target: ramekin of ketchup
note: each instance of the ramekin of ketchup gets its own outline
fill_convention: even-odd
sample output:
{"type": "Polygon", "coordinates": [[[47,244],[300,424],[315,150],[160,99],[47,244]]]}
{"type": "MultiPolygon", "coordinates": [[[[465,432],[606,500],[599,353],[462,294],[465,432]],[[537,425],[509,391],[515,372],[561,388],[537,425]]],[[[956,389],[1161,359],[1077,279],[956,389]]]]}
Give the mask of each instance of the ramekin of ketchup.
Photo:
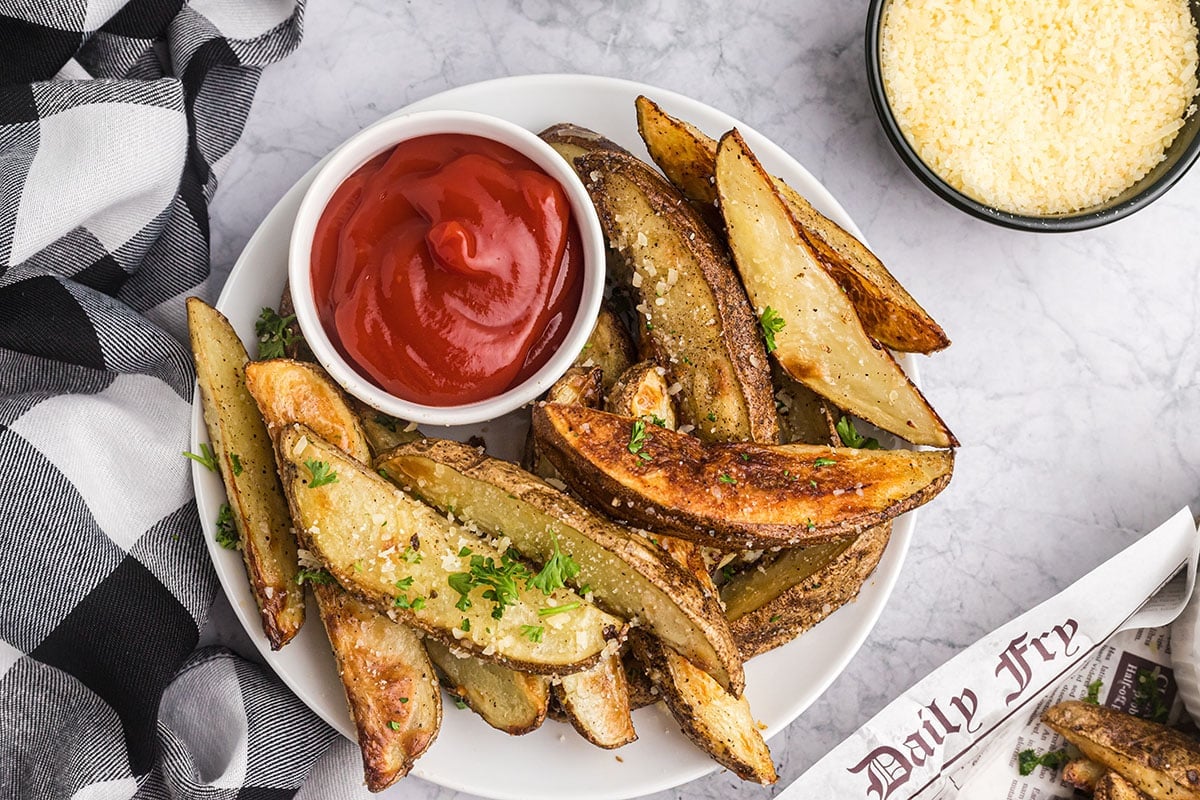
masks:
{"type": "Polygon", "coordinates": [[[471,112],[429,111],[384,120],[352,137],[321,166],[300,205],[289,249],[289,283],[300,327],[321,364],[348,392],[383,412],[415,422],[452,425],[486,421],[532,401],[564,373],[584,345],[596,320],[604,282],[603,236],[593,207],[574,169],[535,134],[505,120],[471,112]]]}

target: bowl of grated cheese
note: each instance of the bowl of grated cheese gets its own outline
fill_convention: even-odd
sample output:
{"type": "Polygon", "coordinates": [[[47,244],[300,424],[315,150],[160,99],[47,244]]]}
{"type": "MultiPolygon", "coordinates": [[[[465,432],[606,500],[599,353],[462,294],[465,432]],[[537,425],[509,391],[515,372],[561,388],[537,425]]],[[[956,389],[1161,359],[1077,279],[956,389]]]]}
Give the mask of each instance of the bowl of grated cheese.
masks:
{"type": "Polygon", "coordinates": [[[1188,0],[1068,0],[1052,3],[1036,0],[871,0],[866,27],[866,56],[871,96],[887,137],[910,170],[940,197],[967,213],[1005,227],[1044,232],[1083,230],[1110,223],[1148,205],[1174,185],[1200,156],[1200,114],[1196,113],[1200,63],[1198,44],[1199,7],[1188,0]]]}

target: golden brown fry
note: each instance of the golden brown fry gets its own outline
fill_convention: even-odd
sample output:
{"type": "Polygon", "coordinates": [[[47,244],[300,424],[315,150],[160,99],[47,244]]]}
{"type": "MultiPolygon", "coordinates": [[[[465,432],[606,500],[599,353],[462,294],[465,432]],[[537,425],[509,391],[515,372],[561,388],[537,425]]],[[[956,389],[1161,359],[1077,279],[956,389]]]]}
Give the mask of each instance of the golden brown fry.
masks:
{"type": "Polygon", "coordinates": [[[1148,795],[1140,791],[1130,782],[1115,772],[1107,772],[1097,782],[1094,788],[1093,800],[1148,800],[1148,795]]]}
{"type": "Polygon", "coordinates": [[[633,420],[582,407],[543,403],[533,408],[533,426],[539,447],[572,489],[597,507],[626,522],[726,550],[805,545],[841,538],[881,523],[930,500],[949,483],[953,467],[952,451],[862,450],[809,445],[705,444],[693,438],[647,425],[635,432],[633,420]]]}
{"type": "Polygon", "coordinates": [[[271,441],[258,409],[245,384],[247,352],[226,317],[194,296],[187,301],[189,332],[207,429],[229,501],[251,587],[260,611],[263,628],[272,648],[277,650],[293,638],[304,622],[304,592],[294,584],[298,568],[296,549],[286,502],[276,473],[271,441]]]}
{"type": "Polygon", "coordinates": [[[1109,771],[1107,767],[1085,758],[1077,758],[1069,761],[1064,765],[1060,776],[1063,781],[1078,789],[1089,793],[1094,792],[1098,783],[1109,771]]]}
{"type": "Polygon", "coordinates": [[[576,359],[575,365],[586,368],[595,366],[602,370],[603,391],[607,393],[620,376],[632,365],[636,357],[636,345],[627,329],[606,301],[602,304],[596,324],[586,344],[576,359]]]}
{"type": "Polygon", "coordinates": [[[1080,701],[1067,701],[1054,705],[1043,714],[1042,721],[1078,748],[1086,758],[1101,764],[1125,778],[1137,789],[1155,800],[1200,800],[1200,743],[1187,736],[1164,725],[1146,721],[1109,708],[1080,701]]]}
{"type": "Polygon", "coordinates": [[[445,677],[450,690],[490,725],[511,735],[522,735],[539,728],[546,716],[550,697],[550,681],[544,676],[518,672],[473,657],[456,655],[445,644],[428,637],[424,642],[430,657],[445,677]]]}
{"type": "Polygon", "coordinates": [[[676,411],[666,381],[660,369],[652,362],[640,362],[624,372],[606,396],[605,405],[607,411],[623,416],[646,420],[655,425],[672,430],[677,427],[676,411]]]}
{"type": "Polygon", "coordinates": [[[606,749],[615,749],[637,740],[630,713],[629,693],[622,661],[618,654],[603,660],[592,669],[566,676],[553,689],[555,697],[566,717],[581,735],[593,744],[606,749]]]}

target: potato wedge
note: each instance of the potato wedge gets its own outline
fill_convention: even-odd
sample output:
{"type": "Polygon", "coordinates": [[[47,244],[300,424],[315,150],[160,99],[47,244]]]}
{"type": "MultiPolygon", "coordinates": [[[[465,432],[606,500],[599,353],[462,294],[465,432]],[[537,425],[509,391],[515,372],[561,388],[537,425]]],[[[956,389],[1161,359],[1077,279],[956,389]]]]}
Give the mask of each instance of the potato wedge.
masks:
{"type": "Polygon", "coordinates": [[[460,443],[429,439],[399,447],[376,463],[394,480],[441,508],[451,508],[484,531],[506,535],[523,555],[541,564],[552,556],[555,541],[580,567],[571,584],[589,587],[597,605],[645,626],[737,694],[744,684],[743,670],[716,597],[706,596],[694,578],[652,546],[583,507],[579,503],[512,464],[488,457],[460,443]]]}
{"type": "MultiPolygon", "coordinates": [[[[377,792],[407,773],[436,737],[441,720],[441,699],[432,665],[419,636],[347,594],[339,584],[317,584],[313,586],[319,613],[331,644],[357,731],[368,786],[377,792]]],[[[357,415],[348,406],[347,399],[318,365],[282,359],[247,364],[246,383],[274,437],[293,424],[300,421],[362,463],[369,459],[369,451],[357,415]]]]}
{"type": "Polygon", "coordinates": [[[1139,790],[1130,782],[1115,772],[1108,772],[1098,780],[1094,788],[1093,800],[1146,800],[1147,795],[1139,790]]]}
{"type": "Polygon", "coordinates": [[[603,660],[590,670],[565,676],[553,689],[556,700],[573,727],[591,743],[606,749],[615,749],[637,740],[630,713],[629,693],[623,664],[619,654],[603,660]]]}
{"type": "Polygon", "coordinates": [[[427,637],[425,643],[430,658],[446,679],[449,690],[462,700],[491,726],[512,735],[523,735],[540,727],[546,716],[550,697],[550,680],[544,676],[522,673],[468,656],[459,656],[443,643],[427,637]]]}
{"type": "Polygon", "coordinates": [[[953,470],[953,451],[861,450],[811,445],[706,444],[687,436],[647,425],[635,436],[635,421],[581,406],[541,403],[533,408],[533,425],[538,446],[576,493],[611,515],[632,524],[725,550],[807,545],[844,537],[881,523],[930,500],[948,484],[953,470]]]}
{"type": "Polygon", "coordinates": [[[397,624],[350,596],[337,585],[318,585],[314,588],[357,730],[367,786],[373,792],[380,791],[408,773],[415,762],[431,745],[439,732],[442,712],[440,688],[420,637],[408,628],[397,624]]]}
{"type": "Polygon", "coordinates": [[[598,367],[602,370],[603,388],[605,393],[609,392],[619,376],[632,365],[636,357],[636,346],[629,332],[610,306],[606,302],[602,304],[596,324],[586,344],[576,359],[575,365],[583,368],[598,367]]]}
{"type": "Polygon", "coordinates": [[[888,352],[869,338],[847,296],[818,261],[785,202],[736,129],[722,138],[717,158],[717,187],[734,257],[751,302],[773,329],[774,355],[785,371],[839,407],[914,443],[945,447],[957,445],[954,436],[888,352]]]}
{"type": "Polygon", "coordinates": [[[1125,778],[1138,790],[1157,800],[1200,800],[1200,743],[1187,736],[1164,725],[1147,721],[1109,708],[1080,701],[1065,701],[1052,706],[1043,714],[1042,721],[1078,748],[1086,758],[1101,764],[1125,778]]]}
{"type": "Polygon", "coordinates": [[[1090,793],[1094,792],[1098,783],[1109,773],[1108,768],[1098,763],[1085,758],[1077,758],[1069,761],[1063,766],[1060,776],[1063,781],[1078,789],[1090,793]]]}
{"type": "Polygon", "coordinates": [[[658,426],[673,430],[677,427],[677,419],[674,405],[665,379],[654,362],[640,362],[623,373],[606,396],[605,403],[606,409],[612,413],[637,419],[646,419],[658,426]]]}
{"type": "Polygon", "coordinates": [[[641,298],[637,308],[646,328],[644,342],[654,360],[666,369],[669,386],[678,383],[677,404],[682,421],[695,427],[697,437],[716,441],[749,440],[773,443],[778,440],[778,424],[770,385],[768,361],[750,307],[723,244],[672,186],[650,167],[632,157],[598,151],[581,157],[575,162],[596,207],[610,245],[619,251],[632,273],[631,281],[641,298]]]}
{"type": "Polygon", "coordinates": [[[808,548],[796,548],[783,551],[772,561],[760,567],[751,567],[735,576],[722,587],[722,599],[743,659],[748,659],[787,643],[857,597],[862,586],[874,571],[890,539],[892,525],[888,522],[868,529],[849,542],[837,541],[808,548]]]}
{"type": "Polygon", "coordinates": [[[187,298],[188,327],[206,425],[229,501],[251,587],[257,603],[265,633],[273,649],[278,650],[297,634],[305,617],[304,592],[294,583],[298,571],[296,542],[292,533],[287,504],[276,472],[271,440],[256,405],[245,385],[246,350],[225,316],[196,297],[187,298]]]}
{"type": "Polygon", "coordinates": [[[836,430],[835,410],[829,402],[789,375],[776,364],[772,364],[772,377],[780,422],[781,438],[784,443],[829,444],[840,446],[840,439],[836,430]]]}
{"type": "Polygon", "coordinates": [[[345,589],[392,619],[416,627],[458,649],[517,670],[539,674],[566,674],[590,667],[624,636],[624,621],[603,612],[567,589],[557,589],[548,596],[528,585],[533,573],[521,564],[508,561],[498,549],[409,496],[299,424],[282,432],[279,447],[283,481],[301,541],[345,589]],[[545,624],[537,612],[546,606],[576,604],[571,612],[555,615],[556,625],[545,624]],[[498,593],[500,598],[484,598],[484,593],[498,593]],[[464,596],[454,586],[468,589],[464,596]]]}
{"type": "Polygon", "coordinates": [[[538,135],[559,153],[564,159],[573,164],[577,157],[598,151],[619,153],[629,155],[626,150],[597,132],[581,126],[570,123],[558,123],[543,130],[538,135]]]}
{"type": "Polygon", "coordinates": [[[561,378],[553,384],[547,392],[547,398],[554,402],[594,406],[598,404],[602,395],[602,370],[597,367],[589,367],[573,366],[568,369],[561,378]]]}
{"type": "Polygon", "coordinates": [[[686,736],[711,755],[721,764],[743,779],[763,784],[772,784],[778,779],[771,757],[744,696],[735,697],[722,690],[709,676],[682,658],[671,658],[672,651],[655,638],[637,630],[631,638],[633,648],[653,681],[663,691],[663,697],[686,736]]]}
{"type": "MultiPolygon", "coordinates": [[[[850,233],[815,209],[800,193],[777,177],[772,179],[803,231],[805,238],[821,262],[847,294],[869,336],[894,350],[927,354],[947,347],[950,342],[944,331],[911,296],[871,251],[850,233]]],[[[718,143],[691,124],[666,114],[658,105],[641,95],[636,102],[639,132],[652,158],[668,178],[688,198],[707,210],[715,207],[717,192],[714,180],[718,143]]]]}

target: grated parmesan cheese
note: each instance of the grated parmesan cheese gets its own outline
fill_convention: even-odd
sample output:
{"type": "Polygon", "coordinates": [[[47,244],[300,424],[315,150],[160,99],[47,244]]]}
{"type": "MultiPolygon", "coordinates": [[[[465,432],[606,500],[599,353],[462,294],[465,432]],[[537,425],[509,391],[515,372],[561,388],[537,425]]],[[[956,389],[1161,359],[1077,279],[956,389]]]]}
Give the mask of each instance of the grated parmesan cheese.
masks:
{"type": "Polygon", "coordinates": [[[1000,210],[1029,215],[1068,213],[1095,206],[1118,196],[1156,166],[1190,114],[1197,91],[1197,30],[1186,0],[1074,0],[1050,3],[1039,0],[893,0],[886,11],[880,34],[880,62],[886,94],[897,123],[920,158],[945,181],[968,196],[1000,210]]]}

